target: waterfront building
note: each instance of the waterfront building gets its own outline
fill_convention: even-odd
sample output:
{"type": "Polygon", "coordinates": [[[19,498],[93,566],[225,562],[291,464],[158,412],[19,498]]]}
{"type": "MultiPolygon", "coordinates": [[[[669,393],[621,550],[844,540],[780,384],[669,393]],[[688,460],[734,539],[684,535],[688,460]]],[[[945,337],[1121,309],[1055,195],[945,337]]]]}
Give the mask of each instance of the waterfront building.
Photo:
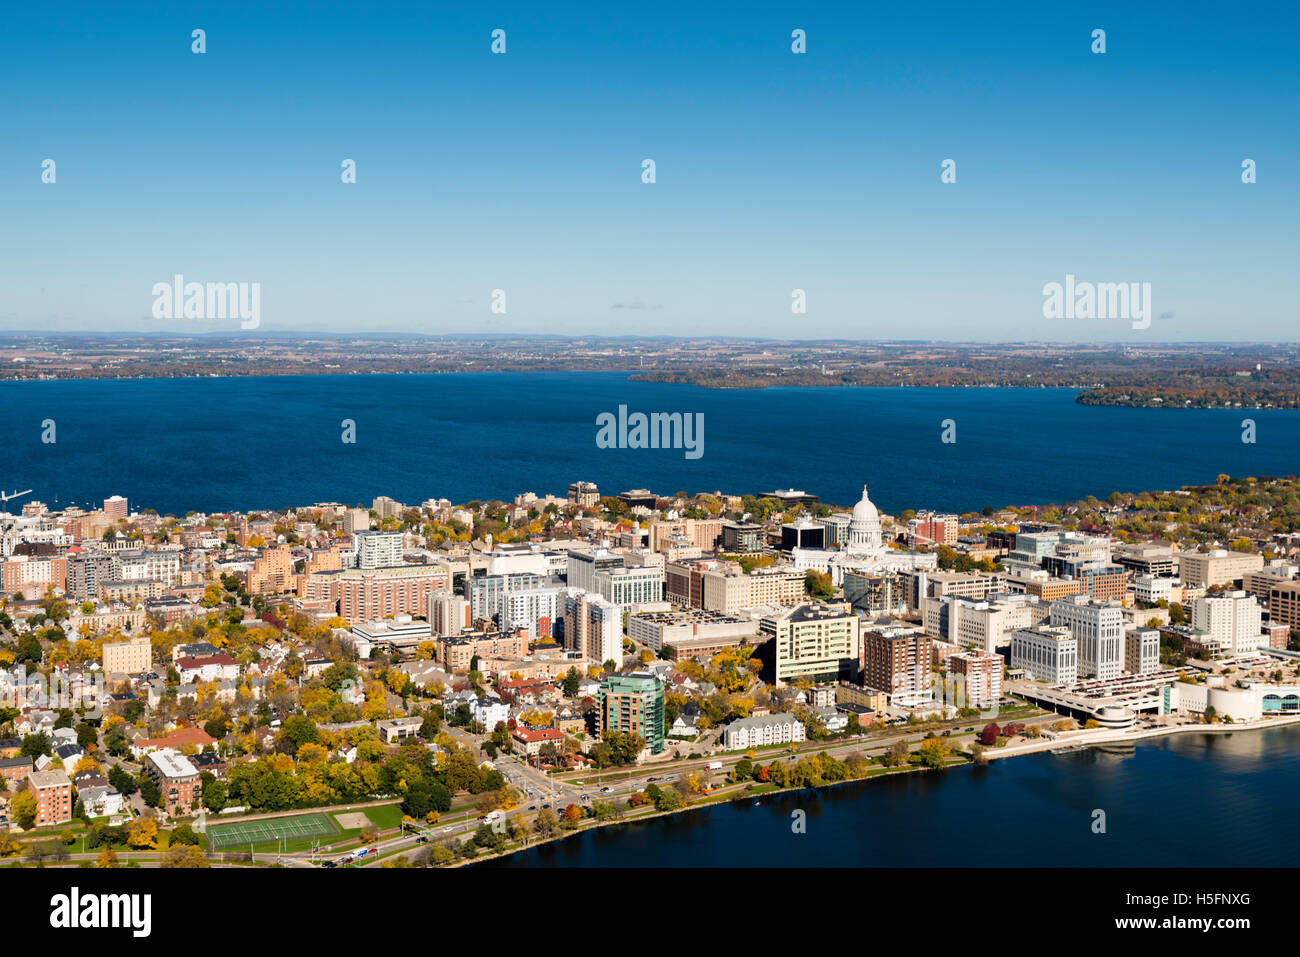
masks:
{"type": "Polygon", "coordinates": [[[342,529],[345,534],[352,535],[371,528],[371,520],[368,510],[357,508],[350,508],[343,511],[342,522],[342,529]]]}
{"type": "Polygon", "coordinates": [[[956,679],[955,697],[948,699],[960,707],[986,708],[996,705],[1001,698],[1004,660],[1001,655],[984,653],[980,651],[970,651],[952,655],[947,658],[947,667],[950,680],[956,679]]]}
{"type": "Polygon", "coordinates": [[[1018,630],[1012,634],[1011,648],[1011,668],[1024,670],[1035,680],[1045,682],[1055,686],[1066,686],[1075,684],[1078,679],[1078,642],[1068,627],[1039,626],[1018,630]]]}
{"type": "Polygon", "coordinates": [[[665,720],[665,693],[663,684],[657,676],[650,672],[634,672],[609,674],[601,683],[597,695],[597,724],[600,734],[610,730],[639,735],[651,753],[658,754],[664,750],[666,737],[665,720]]]}
{"type": "Polygon", "coordinates": [[[1196,629],[1205,631],[1223,654],[1233,656],[1251,654],[1257,650],[1264,639],[1261,629],[1262,610],[1256,599],[1244,591],[1238,590],[1198,598],[1193,605],[1192,625],[1196,629]]]}
{"type": "Polygon", "coordinates": [[[800,742],[806,740],[806,730],[804,724],[788,712],[734,720],[725,727],[723,738],[723,748],[727,751],[742,751],[752,748],[800,742]]]}
{"type": "Polygon", "coordinates": [[[933,684],[931,637],[914,628],[876,629],[864,631],[861,637],[861,684],[886,692],[892,705],[906,707],[931,700],[933,684]]]}
{"type": "Polygon", "coordinates": [[[1131,674],[1149,674],[1159,669],[1159,656],[1160,646],[1158,630],[1130,625],[1125,628],[1124,646],[1125,652],[1124,671],[1131,674]]]}
{"type": "Polygon", "coordinates": [[[595,507],[599,501],[598,487],[595,483],[584,481],[578,481],[568,485],[567,496],[567,502],[583,509],[595,507]]]}
{"type": "Polygon", "coordinates": [[[1093,601],[1082,594],[1054,601],[1051,605],[1050,625],[1068,627],[1078,642],[1078,666],[1080,675],[1105,680],[1117,679],[1122,674],[1124,658],[1124,618],[1121,606],[1093,601]]]}

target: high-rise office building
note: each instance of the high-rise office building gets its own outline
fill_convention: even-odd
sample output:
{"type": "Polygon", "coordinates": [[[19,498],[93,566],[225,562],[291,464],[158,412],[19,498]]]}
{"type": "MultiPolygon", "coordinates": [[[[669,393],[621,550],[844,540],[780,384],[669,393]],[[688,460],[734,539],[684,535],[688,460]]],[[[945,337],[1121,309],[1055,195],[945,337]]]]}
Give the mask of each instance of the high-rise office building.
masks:
{"type": "Polygon", "coordinates": [[[1080,676],[1108,680],[1120,677],[1123,672],[1125,623],[1122,608],[1118,605],[1094,601],[1080,594],[1052,602],[1049,625],[1067,627],[1076,639],[1078,648],[1078,668],[1080,676]]]}

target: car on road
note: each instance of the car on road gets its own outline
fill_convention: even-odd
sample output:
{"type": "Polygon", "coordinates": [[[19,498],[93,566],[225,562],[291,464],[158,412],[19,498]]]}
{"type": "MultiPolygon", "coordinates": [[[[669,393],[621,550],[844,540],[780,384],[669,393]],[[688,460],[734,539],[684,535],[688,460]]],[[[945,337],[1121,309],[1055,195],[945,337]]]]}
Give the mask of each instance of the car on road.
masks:
{"type": "Polygon", "coordinates": [[[532,811],[537,809],[537,805],[533,804],[535,805],[530,805],[527,809],[527,810],[532,811]]]}
{"type": "Polygon", "coordinates": [[[450,825],[441,829],[445,833],[453,832],[454,828],[454,825],[450,825]]]}
{"type": "Polygon", "coordinates": [[[613,788],[609,786],[601,787],[601,793],[608,793],[612,792],[613,788]]]}
{"type": "Polygon", "coordinates": [[[327,868],[334,868],[338,866],[337,862],[333,860],[324,860],[321,866],[327,868]]]}
{"type": "Polygon", "coordinates": [[[659,779],[655,776],[650,776],[652,777],[647,778],[647,783],[653,783],[657,781],[659,779]]]}
{"type": "Polygon", "coordinates": [[[427,835],[422,835],[416,838],[416,844],[422,844],[427,843],[429,839],[427,835]]]}

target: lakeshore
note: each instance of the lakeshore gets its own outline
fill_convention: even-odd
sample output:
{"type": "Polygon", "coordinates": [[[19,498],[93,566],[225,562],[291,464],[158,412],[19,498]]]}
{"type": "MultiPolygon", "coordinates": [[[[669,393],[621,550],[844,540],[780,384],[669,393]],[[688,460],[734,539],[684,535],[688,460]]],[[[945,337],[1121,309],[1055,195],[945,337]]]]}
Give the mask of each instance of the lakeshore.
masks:
{"type": "MultiPolygon", "coordinates": [[[[965,770],[980,770],[980,762],[965,759],[934,769],[919,768],[877,769],[863,777],[811,786],[780,788],[769,785],[763,791],[749,790],[745,784],[731,786],[730,793],[698,799],[688,806],[672,811],[657,811],[628,819],[595,822],[497,854],[487,855],[468,861],[458,861],[447,866],[530,866],[518,860],[522,855],[537,854],[542,848],[574,842],[598,831],[664,827],[665,819],[680,818],[728,805],[763,806],[768,802],[784,808],[791,796],[828,795],[858,786],[879,785],[905,777],[943,778],[965,770]]],[[[1087,729],[1060,733],[1056,740],[1031,740],[1018,744],[986,749],[983,753],[988,763],[1016,757],[1067,757],[1110,745],[1146,745],[1197,733],[1219,737],[1236,733],[1264,734],[1292,729],[1290,733],[1300,742],[1300,715],[1262,719],[1258,721],[1208,724],[1187,723],[1165,727],[1127,730],[1087,729]]],[[[636,866],[633,862],[610,861],[608,866],[636,866]]],[[[582,866],[604,866],[599,860],[582,866]]]]}
{"type": "Polygon", "coordinates": [[[934,774],[902,771],[814,788],[772,790],[757,800],[749,795],[629,822],[584,828],[507,854],[470,862],[488,867],[581,866],[598,867],[673,866],[677,855],[694,854],[716,866],[1044,866],[1150,866],[1154,860],[1187,866],[1281,866],[1300,831],[1297,825],[1276,820],[1265,804],[1300,779],[1300,731],[1294,718],[1251,724],[1183,726],[1121,736],[1107,731],[1093,732],[1081,751],[1055,754],[1062,742],[997,755],[1027,759],[981,767],[967,761],[934,774]],[[974,850],[966,860],[951,853],[963,820],[1003,814],[1015,809],[1025,830],[1044,846],[1008,842],[974,850]],[[1232,841],[1192,852],[1182,846],[1176,834],[1195,825],[1198,816],[1250,795],[1241,819],[1227,825],[1232,841]],[[1125,834],[1122,845],[1090,830],[1095,809],[1106,810],[1109,835],[1125,834]],[[805,811],[809,830],[802,836],[790,832],[792,812],[805,811]],[[1119,743],[1134,743],[1133,753],[1120,756],[1104,748],[1119,743]],[[923,835],[904,823],[923,819],[934,823],[923,835]],[[1161,814],[1150,816],[1158,801],[1161,814]]]}

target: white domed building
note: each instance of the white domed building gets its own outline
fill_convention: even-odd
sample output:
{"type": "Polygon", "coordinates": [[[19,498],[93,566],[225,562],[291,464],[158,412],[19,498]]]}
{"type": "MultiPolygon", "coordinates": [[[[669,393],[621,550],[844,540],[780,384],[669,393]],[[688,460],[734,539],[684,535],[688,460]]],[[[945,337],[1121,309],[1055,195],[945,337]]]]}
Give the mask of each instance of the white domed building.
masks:
{"type": "Polygon", "coordinates": [[[847,543],[843,550],[794,548],[791,552],[795,569],[799,571],[813,570],[830,574],[835,585],[840,587],[845,571],[870,573],[937,568],[937,554],[890,550],[883,544],[883,532],[878,510],[868,495],[867,485],[864,485],[861,499],[852,510],[847,543]]]}

